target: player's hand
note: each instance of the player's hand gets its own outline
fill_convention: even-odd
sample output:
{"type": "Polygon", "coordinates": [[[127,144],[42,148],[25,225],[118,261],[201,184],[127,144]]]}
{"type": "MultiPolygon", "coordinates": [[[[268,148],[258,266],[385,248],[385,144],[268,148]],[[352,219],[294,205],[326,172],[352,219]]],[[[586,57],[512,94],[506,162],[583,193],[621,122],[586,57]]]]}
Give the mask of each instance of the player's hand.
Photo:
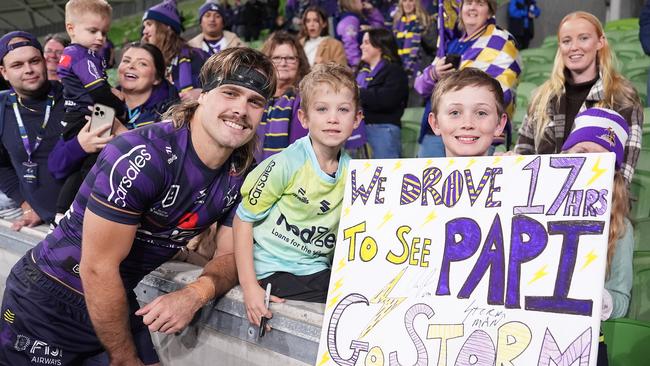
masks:
{"type": "Polygon", "coordinates": [[[173,334],[182,330],[188,325],[196,312],[202,307],[200,296],[195,290],[188,288],[183,289],[164,295],[160,296],[150,303],[136,311],[136,316],[143,316],[143,323],[148,326],[151,332],[159,332],[167,334],[173,334]]]}
{"type": "MultiPolygon", "coordinates": [[[[89,154],[97,152],[101,150],[105,147],[107,143],[111,141],[113,137],[112,135],[105,137],[100,136],[111,129],[111,125],[107,125],[101,126],[91,131],[90,130],[90,122],[89,120],[80,131],[77,136],[78,141],[81,147],[85,152],[89,154]]],[[[88,115],[85,119],[91,119],[88,115]]]]}
{"type": "MultiPolygon", "coordinates": [[[[258,283],[254,283],[242,288],[244,293],[244,301],[249,322],[259,327],[262,317],[272,318],[272,313],[265,305],[265,291],[258,283]]],[[[269,299],[273,302],[284,302],[284,299],[271,295],[269,299]]]]}
{"type": "Polygon", "coordinates": [[[41,219],[36,212],[32,209],[30,205],[25,201],[21,206],[23,210],[23,214],[20,219],[19,219],[13,223],[11,229],[15,231],[19,231],[23,227],[33,227],[38,225],[42,223],[41,219]]]}

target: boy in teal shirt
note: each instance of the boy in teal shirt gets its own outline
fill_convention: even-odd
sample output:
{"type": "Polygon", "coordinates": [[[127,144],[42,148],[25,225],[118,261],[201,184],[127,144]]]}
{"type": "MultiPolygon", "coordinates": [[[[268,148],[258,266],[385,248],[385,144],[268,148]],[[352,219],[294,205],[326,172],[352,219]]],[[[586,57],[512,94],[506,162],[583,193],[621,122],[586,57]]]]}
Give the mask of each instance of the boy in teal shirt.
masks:
{"type": "Polygon", "coordinates": [[[234,223],[235,257],[249,321],[259,326],[262,316],[271,316],[264,302],[266,284],[272,284],[272,301],[279,301],[283,298],[325,303],[329,282],[331,262],[336,241],[345,183],[350,157],[342,148],[360,122],[359,93],[354,76],[347,68],[332,64],[316,66],[300,83],[302,99],[298,117],[303,127],[309,130],[309,135],[298,140],[283,151],[265,160],[249,174],[241,190],[242,198],[234,223]]]}

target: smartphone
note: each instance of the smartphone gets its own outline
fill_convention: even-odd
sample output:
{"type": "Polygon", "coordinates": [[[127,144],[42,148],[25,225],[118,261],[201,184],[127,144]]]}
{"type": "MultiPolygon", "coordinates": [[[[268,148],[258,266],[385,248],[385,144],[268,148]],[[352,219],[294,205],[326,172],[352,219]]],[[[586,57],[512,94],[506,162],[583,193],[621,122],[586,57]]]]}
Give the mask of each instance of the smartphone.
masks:
{"type": "Polygon", "coordinates": [[[457,70],[459,69],[461,59],[461,55],[457,54],[447,54],[445,58],[445,64],[449,64],[448,63],[452,64],[453,68],[457,70]]]}
{"type": "Polygon", "coordinates": [[[115,117],[115,110],[111,107],[102,104],[96,103],[93,107],[90,124],[90,131],[92,131],[108,124],[112,127],[106,130],[100,137],[106,137],[112,134],[112,128],[113,121],[115,117]]]}

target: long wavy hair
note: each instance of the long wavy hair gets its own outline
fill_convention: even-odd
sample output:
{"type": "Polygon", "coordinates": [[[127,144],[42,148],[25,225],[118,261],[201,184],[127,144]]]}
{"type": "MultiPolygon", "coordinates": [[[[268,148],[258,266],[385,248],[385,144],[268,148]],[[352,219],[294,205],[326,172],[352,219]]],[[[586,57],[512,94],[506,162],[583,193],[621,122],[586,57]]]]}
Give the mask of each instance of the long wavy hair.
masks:
{"type": "MultiPolygon", "coordinates": [[[[237,47],[226,49],[210,57],[203,66],[200,73],[201,85],[214,85],[215,80],[229,79],[239,68],[248,68],[258,70],[267,77],[267,88],[275,91],[277,80],[275,69],[270,59],[260,52],[250,48],[237,47]]],[[[186,100],[171,107],[164,115],[162,119],[171,119],[174,127],[180,128],[189,124],[200,105],[197,100],[186,100]]],[[[251,140],[233,151],[233,157],[236,174],[245,174],[254,162],[254,153],[258,146],[257,134],[253,134],[251,140]]],[[[202,92],[209,92],[209,89],[202,92]]]]}
{"type": "Polygon", "coordinates": [[[298,38],[307,40],[309,39],[309,35],[306,28],[305,24],[308,13],[312,12],[316,14],[321,22],[324,23],[324,27],[321,31],[320,36],[329,36],[329,28],[327,16],[325,12],[321,7],[314,5],[307,7],[303,14],[298,38]]]}
{"type": "MultiPolygon", "coordinates": [[[[156,38],[156,42],[152,44],[158,48],[163,54],[166,65],[170,65],[173,58],[181,52],[182,48],[186,46],[186,41],[170,27],[167,25],[152,19],[147,19],[155,24],[156,38]]],[[[141,41],[146,42],[144,38],[141,41]]]]}
{"type": "MultiPolygon", "coordinates": [[[[565,23],[578,19],[586,20],[593,25],[597,36],[602,40],[603,46],[597,53],[597,64],[599,73],[603,83],[604,97],[602,101],[594,106],[618,110],[639,106],[641,102],[632,84],[623,77],[616,69],[616,60],[606,39],[602,25],[594,15],[583,11],[576,11],[565,16],[558,27],[558,44],[560,43],[559,30],[565,23]]],[[[527,115],[536,122],[534,138],[536,148],[540,144],[544,130],[549,123],[551,117],[548,113],[548,108],[553,102],[558,109],[561,97],[565,92],[566,75],[568,71],[563,61],[559,46],[555,56],[554,63],[550,78],[540,86],[530,102],[527,115]]]]}
{"type": "MultiPolygon", "coordinates": [[[[428,14],[422,7],[420,0],[414,0],[415,8],[415,15],[419,23],[423,30],[427,29],[430,25],[430,19],[428,14]]],[[[393,18],[393,27],[401,18],[401,17],[406,15],[403,8],[403,0],[399,0],[398,4],[397,9],[393,18]]]]}

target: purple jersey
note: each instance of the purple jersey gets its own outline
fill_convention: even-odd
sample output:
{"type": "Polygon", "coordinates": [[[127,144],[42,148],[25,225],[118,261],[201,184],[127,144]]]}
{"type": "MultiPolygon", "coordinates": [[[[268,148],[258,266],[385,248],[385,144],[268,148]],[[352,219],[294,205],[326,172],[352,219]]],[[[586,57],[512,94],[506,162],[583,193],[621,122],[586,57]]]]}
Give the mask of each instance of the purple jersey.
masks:
{"type": "Polygon", "coordinates": [[[94,104],[93,99],[89,93],[89,91],[107,84],[107,79],[105,71],[105,64],[103,58],[93,51],[78,44],[72,44],[65,48],[62,55],[57,68],[57,73],[64,87],[64,95],[66,108],[66,112],[77,111],[83,114],[90,114],[87,107],[94,104]]]}
{"type": "Polygon", "coordinates": [[[56,229],[34,248],[33,255],[37,266],[44,272],[80,292],[82,288],[78,272],[78,265],[80,258],[83,216],[86,209],[108,220],[129,225],[139,225],[131,250],[120,266],[120,271],[125,287],[130,290],[148,273],[169,259],[192,238],[217,221],[230,227],[239,199],[239,191],[245,175],[234,175],[231,161],[225,162],[220,169],[213,170],[203,165],[192,146],[188,126],[176,129],[169,121],[143,127],[120,135],[103,149],[95,165],[85,179],[71,207],[56,229]]]}

